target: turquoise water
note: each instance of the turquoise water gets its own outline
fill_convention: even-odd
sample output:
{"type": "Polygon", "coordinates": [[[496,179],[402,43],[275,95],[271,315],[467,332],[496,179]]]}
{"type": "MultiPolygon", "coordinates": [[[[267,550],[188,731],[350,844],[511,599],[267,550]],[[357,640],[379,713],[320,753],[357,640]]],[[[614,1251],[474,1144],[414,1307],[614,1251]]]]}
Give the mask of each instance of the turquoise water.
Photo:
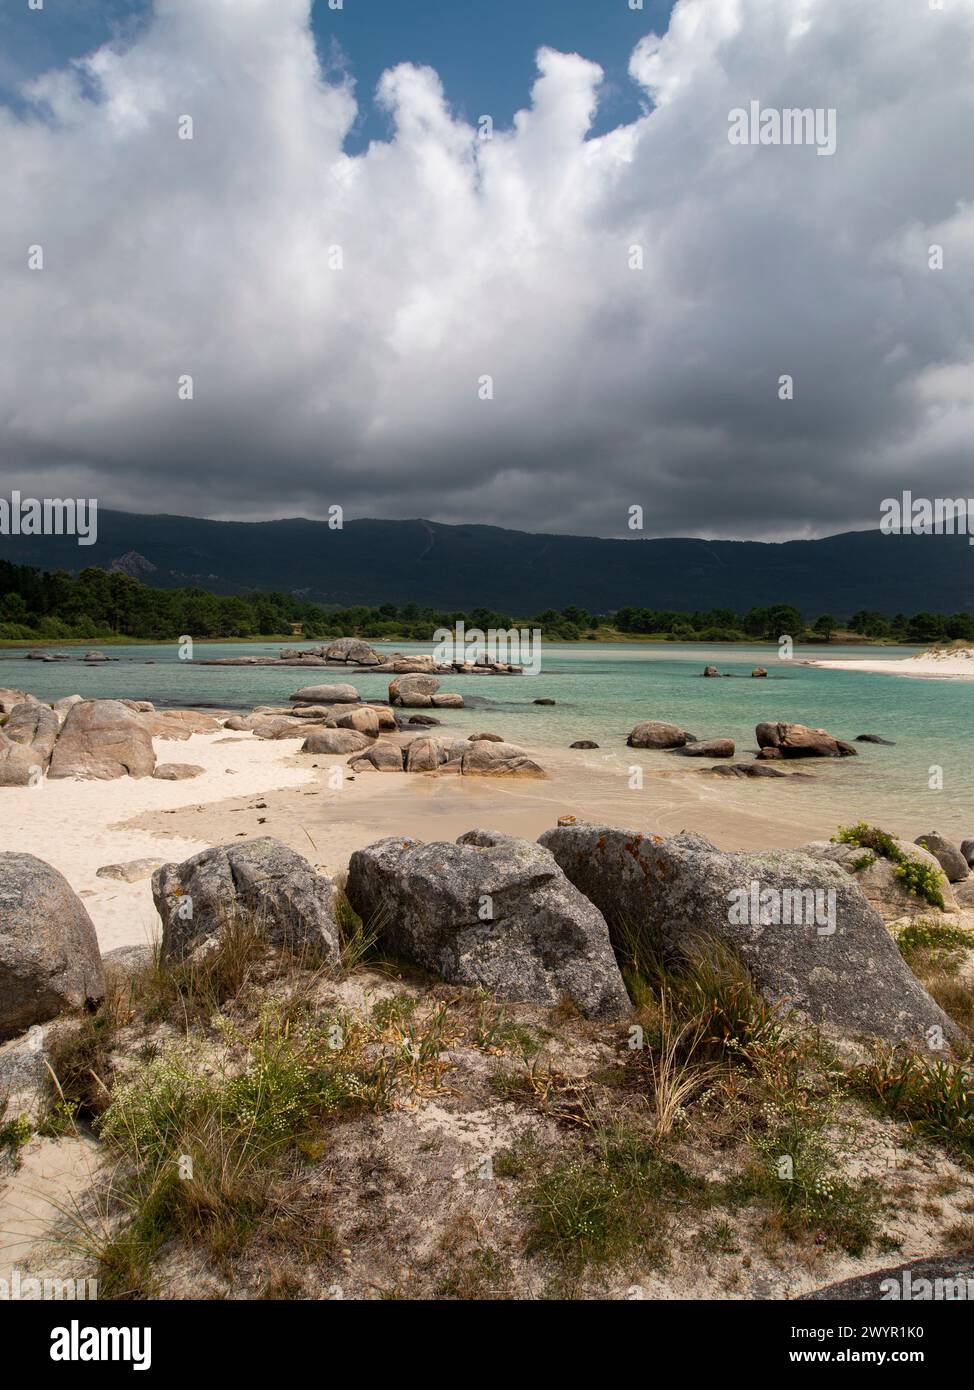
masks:
{"type": "MultiPolygon", "coordinates": [[[[796,662],[779,662],[775,648],[706,647],[696,644],[594,644],[544,646],[540,674],[535,677],[444,677],[442,689],[462,693],[469,707],[440,713],[445,731],[462,736],[482,727],[533,750],[589,738],[625,757],[625,735],[639,720],[671,720],[699,737],[730,736],[737,740],[739,757],[753,748],[756,721],[784,719],[824,727],[845,740],[870,731],[896,742],[895,749],[862,744],[853,770],[848,759],[841,772],[868,782],[869,791],[926,823],[965,826],[974,782],[974,752],[969,735],[974,682],[912,679],[820,669],[797,664],[802,658],[865,659],[909,657],[916,649],[861,647],[795,648],[796,662]],[[707,663],[741,679],[701,679],[707,663]],[[944,790],[930,792],[931,767],[943,768],[944,790]],[[755,665],[767,667],[768,679],[749,679],[755,665]],[[537,697],[555,698],[555,707],[534,706],[537,697]]],[[[17,651],[0,652],[0,685],[24,688],[49,701],[77,692],[85,696],[145,698],[162,705],[239,707],[283,703],[300,685],[351,680],[365,699],[386,698],[389,678],[375,675],[346,676],[335,669],[212,667],[179,661],[175,643],[152,647],[98,648],[120,659],[107,666],[29,662],[17,651]]],[[[278,654],[281,645],[196,643],[196,658],[278,654]]],[[[651,754],[633,760],[686,768],[688,761],[651,754]]],[[[421,644],[376,644],[378,650],[431,651],[421,644]]],[[[973,807],[967,832],[974,836],[973,807]]]]}

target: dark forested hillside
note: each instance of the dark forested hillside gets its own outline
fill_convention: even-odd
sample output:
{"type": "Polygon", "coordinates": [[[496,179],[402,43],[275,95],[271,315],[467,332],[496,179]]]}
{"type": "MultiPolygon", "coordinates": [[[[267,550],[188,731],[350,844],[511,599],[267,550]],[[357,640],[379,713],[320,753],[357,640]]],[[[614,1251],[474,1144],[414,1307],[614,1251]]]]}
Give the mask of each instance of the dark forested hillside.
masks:
{"type": "Polygon", "coordinates": [[[469,609],[476,605],[525,614],[574,603],[592,612],[609,612],[626,605],[685,612],[723,606],[742,614],[753,607],[789,601],[806,614],[832,613],[843,619],[859,608],[891,615],[925,610],[947,613],[974,608],[974,555],[965,536],[889,536],[874,532],[853,532],[817,540],[771,543],[682,539],[610,539],[532,534],[478,525],[451,526],[427,521],[352,520],[336,531],[323,522],[296,520],[244,523],[99,510],[97,544],[80,547],[72,537],[0,537],[0,559],[51,571],[99,567],[124,572],[157,589],[198,587],[224,596],[271,590],[334,606],[412,601],[442,609],[469,609]]]}

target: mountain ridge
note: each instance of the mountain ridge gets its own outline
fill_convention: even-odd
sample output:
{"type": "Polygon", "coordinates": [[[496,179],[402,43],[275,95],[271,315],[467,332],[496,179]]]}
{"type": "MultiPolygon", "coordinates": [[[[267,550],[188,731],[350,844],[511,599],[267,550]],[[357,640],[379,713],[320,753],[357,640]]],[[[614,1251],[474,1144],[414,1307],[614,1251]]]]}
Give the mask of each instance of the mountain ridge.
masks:
{"type": "Polygon", "coordinates": [[[688,611],[724,606],[739,611],[780,602],[792,603],[806,614],[830,612],[841,618],[862,607],[885,613],[974,610],[974,569],[966,536],[883,535],[877,531],[853,531],[813,540],[763,541],[686,538],[618,539],[517,531],[481,523],[449,524],[418,518],[405,520],[355,519],[334,530],[327,522],[301,518],[243,522],[99,509],[96,544],[79,547],[72,536],[0,537],[0,559],[47,570],[120,569],[156,589],[196,586],[224,595],[272,589],[337,606],[413,601],[446,609],[482,606],[524,614],[572,603],[601,614],[628,605],[688,611]]]}

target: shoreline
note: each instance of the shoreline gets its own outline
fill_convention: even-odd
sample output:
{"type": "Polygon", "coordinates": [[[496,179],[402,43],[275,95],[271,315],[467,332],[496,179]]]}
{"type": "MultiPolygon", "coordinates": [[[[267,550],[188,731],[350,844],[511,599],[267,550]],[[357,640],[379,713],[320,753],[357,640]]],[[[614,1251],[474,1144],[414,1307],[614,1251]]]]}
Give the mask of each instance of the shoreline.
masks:
{"type": "MultiPolygon", "coordinates": [[[[818,762],[807,777],[766,782],[728,782],[667,761],[664,753],[624,748],[576,754],[560,746],[532,745],[528,754],[538,758],[548,774],[543,780],[444,777],[433,774],[348,773],[345,755],[298,755],[302,739],[259,740],[251,732],[195,734],[182,743],[154,740],[160,762],[175,757],[204,767],[204,774],[188,783],[126,778],[112,782],[63,780],[30,788],[4,788],[0,849],[30,852],[59,869],[82,899],[95,924],[102,951],[151,941],[158,932],[149,867],[135,883],[97,877],[99,867],[144,859],[158,863],[180,861],[214,845],[265,835],[277,838],[321,869],[342,874],[353,851],[388,836],[405,835],[428,841],[450,841],[479,826],[534,840],[564,816],[656,834],[696,831],[723,849],[791,848],[833,835],[837,824],[872,816],[868,804],[883,802],[881,787],[861,788],[848,766],[818,762]],[[642,789],[630,788],[629,770],[634,763],[644,770],[642,789]],[[341,766],[345,775],[340,789],[329,785],[331,772],[341,766]]],[[[881,822],[896,834],[911,830],[900,817],[884,812],[881,822]]]]}

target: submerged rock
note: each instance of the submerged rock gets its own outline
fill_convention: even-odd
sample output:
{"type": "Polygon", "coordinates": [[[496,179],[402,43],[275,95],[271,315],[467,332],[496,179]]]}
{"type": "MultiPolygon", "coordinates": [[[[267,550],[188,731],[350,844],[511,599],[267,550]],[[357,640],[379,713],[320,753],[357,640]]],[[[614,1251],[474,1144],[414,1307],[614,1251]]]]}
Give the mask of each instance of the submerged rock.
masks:
{"type": "Polygon", "coordinates": [[[760,751],[759,757],[768,758],[830,757],[855,756],[857,750],[850,744],[836,739],[824,729],[812,729],[801,724],[784,722],[774,723],[764,722],[757,724],[755,732],[760,751]]]}
{"type": "Polygon", "coordinates": [[[689,742],[674,750],[679,755],[690,757],[700,757],[733,758],[736,748],[734,740],[727,738],[708,739],[689,742]]]}
{"type": "Polygon", "coordinates": [[[630,733],[627,739],[628,746],[636,748],[668,749],[682,747],[688,742],[688,736],[686,732],[675,725],[659,721],[644,721],[636,726],[630,733]]]}

